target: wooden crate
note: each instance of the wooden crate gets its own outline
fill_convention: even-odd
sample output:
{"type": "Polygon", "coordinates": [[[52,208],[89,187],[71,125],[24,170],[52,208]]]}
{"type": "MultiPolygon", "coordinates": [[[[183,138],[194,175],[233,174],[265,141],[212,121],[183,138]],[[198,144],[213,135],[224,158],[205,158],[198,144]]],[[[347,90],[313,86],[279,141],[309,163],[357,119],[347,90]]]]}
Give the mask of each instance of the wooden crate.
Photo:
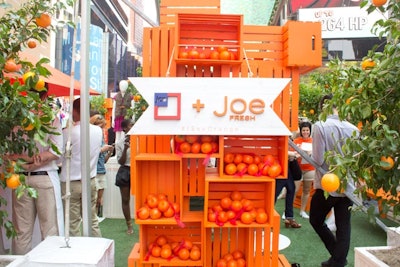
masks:
{"type": "MultiPolygon", "coordinates": [[[[173,155],[165,156],[150,156],[148,157],[143,157],[137,156],[135,162],[135,167],[133,168],[135,185],[135,209],[136,211],[145,204],[147,195],[152,194],[165,194],[170,202],[177,203],[181,206],[181,188],[180,184],[181,170],[181,162],[179,157],[173,155]]],[[[142,220],[136,218],[135,222],[138,224],[158,224],[162,222],[168,224],[176,224],[175,218],[162,218],[155,220],[150,219],[142,220]]]]}
{"type": "MultiPolygon", "coordinates": [[[[274,206],[275,184],[275,179],[248,179],[239,181],[236,179],[222,179],[218,177],[206,177],[206,183],[204,205],[204,225],[207,227],[215,227],[218,225],[214,222],[208,222],[208,209],[219,203],[222,198],[230,196],[231,192],[236,191],[241,191],[242,197],[252,201],[252,204],[257,208],[264,208],[268,216],[268,220],[266,224],[260,224],[256,223],[248,224],[243,224],[238,220],[236,223],[236,227],[260,227],[273,224],[274,206]]],[[[234,226],[230,222],[226,222],[222,227],[230,227],[234,226]]]]}
{"type": "MultiPolygon", "coordinates": [[[[224,155],[227,153],[239,153],[253,155],[257,155],[261,156],[270,155],[274,156],[279,162],[282,167],[282,174],[277,178],[287,178],[288,164],[288,136],[226,136],[224,139],[224,155]]],[[[219,173],[221,177],[225,177],[229,175],[224,174],[224,164],[221,164],[219,168],[219,173]]],[[[247,177],[253,178],[255,177],[253,176],[246,175],[242,177],[249,178],[247,177]]]]}
{"type": "MultiPolygon", "coordinates": [[[[215,266],[216,262],[225,255],[239,249],[244,253],[247,267],[270,267],[283,266],[278,263],[278,253],[277,248],[273,248],[273,243],[274,235],[279,238],[279,228],[274,232],[271,227],[255,228],[250,228],[221,227],[217,228],[207,228],[206,233],[205,262],[204,266],[215,266]]],[[[282,265],[286,267],[291,265],[282,265]]]]}
{"type": "Polygon", "coordinates": [[[140,247],[145,249],[140,249],[140,264],[159,264],[159,266],[204,266],[202,265],[204,254],[204,231],[201,222],[185,222],[185,227],[183,228],[176,225],[166,225],[162,224],[156,225],[140,225],[139,238],[140,247]],[[156,258],[148,255],[148,246],[154,242],[160,234],[166,236],[168,243],[178,242],[178,243],[185,239],[189,240],[200,248],[201,252],[201,259],[197,261],[187,260],[183,261],[176,257],[170,259],[156,258]]]}
{"type": "Polygon", "coordinates": [[[170,26],[175,24],[176,20],[176,14],[180,13],[184,13],[199,14],[201,13],[206,14],[220,14],[220,0],[209,0],[205,1],[191,0],[160,0],[160,25],[168,25],[170,26]]]}
{"type": "Polygon", "coordinates": [[[321,22],[311,22],[289,21],[283,27],[284,35],[283,33],[284,51],[284,66],[299,67],[305,66],[310,67],[318,67],[322,65],[322,51],[321,22]]]}
{"type": "Polygon", "coordinates": [[[177,64],[203,65],[205,64],[210,65],[233,64],[235,63],[240,64],[242,60],[242,27],[243,15],[209,14],[177,14],[176,18],[177,20],[176,24],[175,53],[174,57],[177,64]],[[179,58],[179,52],[183,51],[187,51],[194,48],[200,51],[206,50],[205,51],[210,52],[222,46],[228,48],[228,51],[232,52],[237,56],[235,60],[216,60],[206,59],[202,60],[184,59],[179,58]]]}

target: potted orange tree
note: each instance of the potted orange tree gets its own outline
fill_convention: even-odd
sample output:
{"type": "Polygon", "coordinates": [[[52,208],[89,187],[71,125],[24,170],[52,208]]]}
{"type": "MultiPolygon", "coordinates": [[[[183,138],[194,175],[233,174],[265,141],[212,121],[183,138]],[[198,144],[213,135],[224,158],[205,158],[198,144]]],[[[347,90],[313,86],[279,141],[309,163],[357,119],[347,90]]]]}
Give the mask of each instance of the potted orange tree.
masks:
{"type": "MultiPolygon", "coordinates": [[[[37,197],[37,192],[25,184],[25,176],[18,174],[21,162],[10,161],[7,157],[8,154],[21,153],[25,151],[31,154],[36,152],[35,141],[41,142],[46,133],[52,132],[50,124],[55,115],[51,104],[52,98],[42,101],[37,92],[47,90],[43,77],[48,77],[51,73],[41,64],[48,63],[49,59],[42,59],[34,65],[30,62],[20,60],[19,51],[33,49],[41,43],[46,41],[50,34],[55,28],[52,22],[52,17],[65,7],[64,3],[45,0],[27,0],[17,9],[6,9],[0,20],[0,122],[0,184],[3,189],[7,187],[13,189],[20,195],[27,190],[32,197],[37,197]]],[[[0,225],[6,229],[7,238],[15,237],[15,231],[12,224],[8,219],[8,215],[5,208],[7,204],[4,195],[0,195],[0,225]]]]}
{"type": "MultiPolygon", "coordinates": [[[[350,121],[360,129],[360,137],[355,136],[346,142],[342,150],[346,152],[344,156],[340,156],[333,151],[325,155],[331,166],[330,171],[336,174],[341,179],[342,189],[348,179],[352,179],[358,183],[358,192],[362,199],[376,198],[380,205],[380,214],[386,214],[390,209],[396,217],[400,210],[399,196],[400,186],[400,171],[399,167],[400,145],[400,40],[400,31],[398,19],[400,15],[400,2],[395,0],[373,0],[372,2],[364,0],[361,4],[361,8],[366,8],[368,12],[379,11],[384,13],[387,19],[377,21],[372,30],[378,37],[386,37],[386,43],[382,39],[383,52],[376,52],[376,47],[372,48],[362,62],[358,65],[352,65],[336,60],[329,62],[329,71],[325,73],[330,81],[329,85],[334,97],[328,104],[330,106],[335,105],[338,109],[340,118],[350,121]]],[[[375,208],[371,207],[368,212],[373,222],[375,208]]],[[[323,111],[320,118],[325,119],[328,114],[323,111]]],[[[371,266],[382,266],[380,265],[367,265],[371,266]]]]}

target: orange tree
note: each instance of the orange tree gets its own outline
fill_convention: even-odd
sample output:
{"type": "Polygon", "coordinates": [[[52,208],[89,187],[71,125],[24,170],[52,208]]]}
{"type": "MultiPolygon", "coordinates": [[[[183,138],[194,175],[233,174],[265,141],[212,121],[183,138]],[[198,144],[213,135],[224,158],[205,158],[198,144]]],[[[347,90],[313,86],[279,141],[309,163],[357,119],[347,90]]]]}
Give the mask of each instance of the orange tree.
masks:
{"type": "MultiPolygon", "coordinates": [[[[354,137],[346,141],[343,149],[345,155],[341,156],[332,151],[325,156],[331,165],[331,170],[341,178],[343,187],[345,181],[351,178],[358,182],[358,191],[363,198],[368,198],[368,194],[380,192],[388,195],[382,201],[383,213],[387,212],[389,207],[393,207],[395,216],[399,213],[400,207],[399,200],[389,196],[399,196],[400,171],[399,167],[400,145],[399,133],[400,129],[400,33],[398,17],[400,17],[400,2],[396,0],[390,0],[386,6],[377,7],[372,5],[367,1],[361,2],[361,8],[366,8],[370,12],[377,10],[385,13],[386,19],[377,21],[372,30],[379,37],[386,37],[386,43],[382,39],[383,52],[376,52],[376,47],[372,48],[362,62],[358,65],[351,65],[335,59],[328,64],[330,70],[327,74],[331,80],[331,87],[333,94],[333,99],[326,105],[330,107],[337,106],[341,119],[346,119],[359,126],[360,132],[360,138],[354,137]]],[[[319,116],[322,120],[326,119],[328,108],[319,116]]],[[[372,216],[373,208],[369,211],[372,216]]]]}
{"type": "MultiPolygon", "coordinates": [[[[19,197],[26,189],[32,197],[36,197],[36,192],[25,184],[25,176],[19,174],[21,162],[12,162],[6,158],[8,154],[18,154],[26,152],[32,155],[36,152],[36,142],[43,142],[45,135],[52,132],[50,124],[54,117],[54,111],[51,106],[52,99],[41,100],[37,91],[46,90],[42,77],[46,77],[51,74],[42,64],[50,61],[46,59],[42,59],[34,65],[30,62],[20,60],[19,52],[25,49],[33,49],[36,43],[46,42],[50,34],[54,29],[54,25],[51,25],[51,17],[66,6],[61,2],[53,3],[47,0],[28,0],[16,10],[8,10],[0,19],[0,146],[0,185],[4,188],[17,186],[15,190],[19,197]],[[15,181],[16,177],[21,180],[21,185],[15,181]]],[[[11,222],[7,221],[7,213],[4,208],[7,204],[5,199],[0,195],[0,226],[5,227],[8,238],[14,236],[15,232],[11,222]]]]}

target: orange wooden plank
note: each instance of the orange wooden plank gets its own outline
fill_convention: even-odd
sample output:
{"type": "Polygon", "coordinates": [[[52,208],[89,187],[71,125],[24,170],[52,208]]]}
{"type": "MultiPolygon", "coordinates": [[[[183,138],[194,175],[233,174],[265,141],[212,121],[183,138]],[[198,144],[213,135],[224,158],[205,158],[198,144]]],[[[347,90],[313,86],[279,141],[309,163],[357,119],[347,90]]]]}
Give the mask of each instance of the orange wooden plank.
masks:
{"type": "Polygon", "coordinates": [[[139,253],[140,245],[139,243],[135,243],[135,244],[128,257],[128,267],[139,267],[139,261],[140,255],[139,253]]]}
{"type": "Polygon", "coordinates": [[[142,73],[143,77],[150,77],[151,75],[151,66],[150,55],[152,50],[151,49],[151,36],[152,28],[144,28],[143,35],[143,52],[142,50],[143,56],[142,73]]]}
{"type": "Polygon", "coordinates": [[[176,14],[181,13],[191,13],[216,14],[220,14],[220,0],[210,0],[206,1],[190,0],[161,0],[160,3],[160,25],[171,25],[175,24],[175,18],[176,14]]]}

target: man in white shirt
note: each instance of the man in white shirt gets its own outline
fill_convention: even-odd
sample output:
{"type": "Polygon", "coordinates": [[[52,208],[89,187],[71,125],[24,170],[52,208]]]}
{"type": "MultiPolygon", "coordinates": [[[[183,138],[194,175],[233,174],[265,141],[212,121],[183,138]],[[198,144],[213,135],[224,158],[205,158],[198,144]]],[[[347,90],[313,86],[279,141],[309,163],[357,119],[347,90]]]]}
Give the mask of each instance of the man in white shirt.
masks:
{"type": "MultiPolygon", "coordinates": [[[[82,215],[82,199],[81,148],[80,107],[80,98],[74,100],[73,105],[73,118],[74,124],[71,130],[71,144],[70,179],[70,226],[70,236],[81,236],[81,230],[80,230],[82,215]]],[[[91,233],[91,237],[101,237],[101,233],[98,220],[96,208],[97,194],[95,181],[95,177],[97,173],[97,164],[100,151],[102,144],[102,131],[100,127],[90,124],[89,127],[90,157],[90,167],[91,207],[91,214],[92,218],[91,233]]],[[[62,168],[60,176],[62,187],[62,194],[66,195],[66,182],[67,176],[66,163],[67,159],[65,154],[62,160],[62,168]]],[[[63,130],[64,147],[68,140],[68,127],[63,130]]]]}

